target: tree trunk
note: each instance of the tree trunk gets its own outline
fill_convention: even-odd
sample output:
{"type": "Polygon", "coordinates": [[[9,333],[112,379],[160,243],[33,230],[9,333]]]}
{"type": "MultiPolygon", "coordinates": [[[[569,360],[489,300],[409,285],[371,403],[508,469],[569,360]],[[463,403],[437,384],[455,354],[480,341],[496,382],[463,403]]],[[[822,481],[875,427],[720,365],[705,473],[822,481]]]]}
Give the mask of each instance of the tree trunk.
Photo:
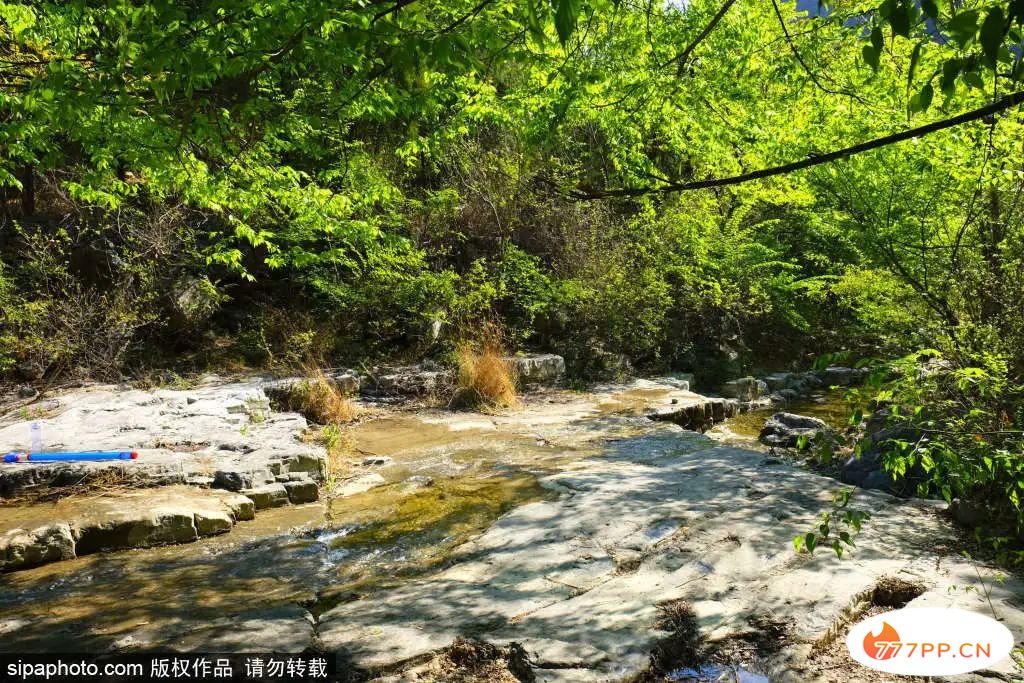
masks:
{"type": "Polygon", "coordinates": [[[989,217],[983,229],[982,242],[982,253],[985,269],[985,284],[981,292],[981,317],[983,322],[996,322],[1003,314],[1003,264],[1001,245],[1005,238],[1005,226],[1000,219],[1000,197],[994,185],[989,188],[989,217]]]}
{"type": "Polygon", "coordinates": [[[29,217],[35,214],[35,195],[34,168],[30,165],[23,167],[21,175],[22,191],[22,213],[23,217],[29,217]]]}

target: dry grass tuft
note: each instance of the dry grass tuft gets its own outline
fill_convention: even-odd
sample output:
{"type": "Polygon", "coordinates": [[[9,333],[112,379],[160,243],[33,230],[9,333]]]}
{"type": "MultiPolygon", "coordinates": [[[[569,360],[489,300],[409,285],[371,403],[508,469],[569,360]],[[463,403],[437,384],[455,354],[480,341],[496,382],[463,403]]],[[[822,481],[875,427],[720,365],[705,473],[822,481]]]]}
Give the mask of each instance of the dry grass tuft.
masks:
{"type": "Polygon", "coordinates": [[[307,378],[292,387],[283,401],[285,409],[298,412],[312,422],[323,425],[333,425],[353,422],[359,415],[359,409],[318,369],[307,370],[307,378]]]}
{"type": "Polygon", "coordinates": [[[9,498],[0,499],[0,504],[4,507],[57,502],[63,499],[73,497],[87,499],[135,489],[145,485],[140,482],[137,472],[122,464],[112,464],[111,466],[88,471],[77,481],[70,484],[54,487],[48,487],[37,490],[27,489],[9,498]]]}
{"type": "Polygon", "coordinates": [[[448,683],[532,683],[536,678],[525,650],[518,643],[512,642],[508,646],[500,648],[484,641],[460,636],[449,646],[441,650],[425,664],[415,668],[411,673],[420,680],[441,681],[448,683]]]}
{"type": "Polygon", "coordinates": [[[510,366],[503,358],[499,346],[485,343],[480,349],[465,343],[457,352],[458,366],[458,384],[459,388],[453,403],[476,406],[506,407],[514,404],[516,400],[516,385],[510,366]]]}
{"type": "Polygon", "coordinates": [[[657,674],[664,674],[681,666],[692,666],[702,661],[703,657],[699,626],[692,606],[684,600],[671,600],[657,604],[658,614],[654,626],[658,630],[670,633],[658,641],[651,654],[651,667],[654,674],[649,680],[657,680],[657,674]]]}

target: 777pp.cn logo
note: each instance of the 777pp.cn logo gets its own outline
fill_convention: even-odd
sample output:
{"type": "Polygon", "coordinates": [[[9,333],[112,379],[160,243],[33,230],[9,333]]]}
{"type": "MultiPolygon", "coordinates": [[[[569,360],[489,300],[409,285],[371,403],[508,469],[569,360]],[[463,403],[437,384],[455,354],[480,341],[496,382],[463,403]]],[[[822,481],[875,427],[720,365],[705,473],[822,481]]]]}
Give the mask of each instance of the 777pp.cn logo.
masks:
{"type": "Polygon", "coordinates": [[[851,656],[863,665],[886,672],[905,675],[951,675],[986,668],[1008,656],[1014,645],[1014,638],[1007,628],[995,620],[980,614],[952,608],[907,608],[875,616],[856,624],[850,631],[847,642],[851,656]]]}

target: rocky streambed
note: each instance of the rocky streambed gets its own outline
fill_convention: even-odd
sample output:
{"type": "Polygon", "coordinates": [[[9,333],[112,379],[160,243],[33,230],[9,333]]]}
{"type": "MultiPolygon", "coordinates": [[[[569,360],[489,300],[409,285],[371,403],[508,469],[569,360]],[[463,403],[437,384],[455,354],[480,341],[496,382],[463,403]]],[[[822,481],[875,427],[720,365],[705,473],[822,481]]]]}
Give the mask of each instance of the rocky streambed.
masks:
{"type": "MultiPolygon", "coordinates": [[[[809,530],[841,484],[786,463],[766,452],[686,430],[678,422],[733,408],[689,391],[685,380],[668,377],[576,392],[551,389],[531,393],[515,408],[490,415],[433,409],[382,408],[347,434],[352,455],[342,475],[323,483],[325,452],[300,440],[305,420],[264,407],[260,385],[218,382],[181,392],[123,392],[107,386],[59,396],[51,413],[0,418],[0,444],[7,445],[35,419],[67,446],[93,434],[96,447],[139,448],[138,469],[112,475],[83,470],[80,494],[0,507],[0,558],[12,558],[10,539],[54,523],[65,524],[76,551],[58,561],[0,574],[0,650],[17,652],[149,649],[295,652],[312,648],[335,656],[345,679],[439,680],[432,663],[461,636],[504,646],[515,641],[527,661],[527,678],[544,681],[626,681],[658,666],[697,666],[705,661],[681,661],[679,622],[664,617],[684,604],[703,657],[725,670],[743,670],[777,680],[879,680],[848,660],[829,658],[828,647],[849,617],[869,607],[877,585],[896,579],[917,587],[906,598],[916,604],[956,606],[989,612],[988,600],[1017,638],[1024,634],[1024,586],[1016,576],[995,582],[992,572],[961,557],[962,540],[935,502],[902,500],[878,491],[858,491],[852,504],[874,515],[843,560],[819,549],[813,556],[793,552],[792,536],[809,530]],[[158,537],[128,551],[88,540],[130,508],[160,519],[157,510],[178,507],[182,546],[158,537]],[[287,484],[296,480],[322,483],[319,501],[290,500],[287,484]],[[270,499],[281,507],[255,505],[263,486],[286,491],[270,499]]],[[[0,473],[7,498],[58,482],[44,471],[16,491],[10,481],[28,481],[8,467],[0,473]]],[[[1009,659],[989,676],[1012,677],[1021,673],[1009,659]]]]}

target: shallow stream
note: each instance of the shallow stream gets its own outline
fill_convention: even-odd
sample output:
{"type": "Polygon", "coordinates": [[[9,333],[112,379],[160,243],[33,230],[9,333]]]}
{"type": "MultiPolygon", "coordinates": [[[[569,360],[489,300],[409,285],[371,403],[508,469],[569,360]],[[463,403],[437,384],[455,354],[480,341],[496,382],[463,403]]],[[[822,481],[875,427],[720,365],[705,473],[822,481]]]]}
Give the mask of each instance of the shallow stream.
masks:
{"type": "MultiPolygon", "coordinates": [[[[128,647],[153,643],[186,650],[209,642],[203,630],[220,627],[238,615],[299,612],[314,630],[319,613],[332,606],[446,565],[460,546],[514,507],[558,494],[542,484],[546,476],[571,469],[582,458],[601,457],[612,443],[616,452],[650,442],[637,437],[679,428],[642,418],[632,402],[651,398],[628,395],[600,402],[583,420],[554,419],[562,401],[566,412],[580,411],[578,395],[552,399],[531,424],[514,426],[481,416],[397,414],[363,423],[351,430],[351,476],[378,473],[387,483],[362,493],[319,503],[261,511],[254,521],[239,523],[231,533],[185,545],[98,554],[4,575],[0,587],[0,651],[103,651],[115,644],[128,647]],[[363,464],[363,456],[386,455],[391,459],[379,466],[363,464]]],[[[716,428],[712,438],[750,445],[771,410],[744,414],[716,428]]],[[[841,397],[830,396],[824,401],[791,406],[788,410],[816,415],[836,425],[845,421],[841,397]]],[[[679,441],[682,447],[706,448],[713,442],[693,434],[679,441]]]]}
{"type": "Polygon", "coordinates": [[[838,432],[845,432],[850,414],[842,389],[820,394],[806,400],[794,401],[784,406],[778,406],[750,411],[737,415],[714,427],[709,433],[713,437],[734,444],[760,448],[758,437],[765,422],[772,414],[781,411],[819,418],[838,432]]]}

